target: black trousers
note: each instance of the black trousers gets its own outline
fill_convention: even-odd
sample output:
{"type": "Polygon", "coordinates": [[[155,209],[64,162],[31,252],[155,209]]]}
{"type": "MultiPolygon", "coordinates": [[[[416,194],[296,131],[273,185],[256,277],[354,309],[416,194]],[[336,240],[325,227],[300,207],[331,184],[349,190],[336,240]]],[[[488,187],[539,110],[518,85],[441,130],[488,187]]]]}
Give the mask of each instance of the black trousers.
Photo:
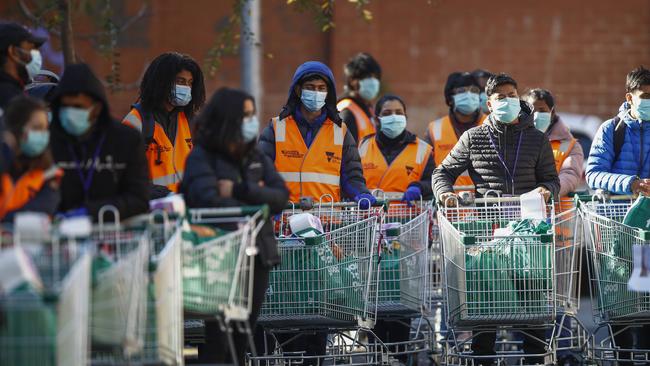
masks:
{"type": "MultiPolygon", "coordinates": [[[[477,335],[472,338],[472,343],[471,347],[474,355],[481,356],[488,356],[496,354],[494,349],[496,341],[496,332],[491,331],[487,331],[477,335]]],[[[545,343],[538,340],[533,337],[543,340],[545,339],[545,329],[529,329],[523,336],[523,349],[525,354],[543,354],[546,352],[545,343]]],[[[534,364],[538,363],[543,364],[545,358],[541,357],[525,357],[525,363],[530,364],[534,364]]],[[[486,358],[475,361],[475,365],[494,365],[494,358],[486,358]]]]}
{"type": "MultiPolygon", "coordinates": [[[[614,340],[617,347],[623,349],[639,349],[646,350],[650,349],[650,325],[644,325],[639,327],[632,327],[625,329],[627,326],[612,326],[612,329],[615,334],[621,330],[620,334],[614,336],[614,340]],[[636,342],[633,340],[636,336],[636,342]]],[[[631,356],[630,352],[618,352],[617,357],[624,359],[629,359],[631,356]]],[[[620,366],[634,365],[634,362],[629,361],[627,362],[618,362],[620,366]]]]}
{"type": "MultiPolygon", "coordinates": [[[[391,321],[384,319],[378,319],[373,330],[374,334],[384,343],[390,343],[405,342],[410,339],[410,319],[406,319],[401,322],[396,320],[391,321]]],[[[402,363],[406,363],[408,356],[406,355],[401,355],[396,358],[402,363]]]]}
{"type": "MultiPolygon", "coordinates": [[[[199,363],[232,363],[233,359],[230,350],[227,335],[222,332],[216,320],[206,321],[205,322],[205,344],[198,346],[199,363]]],[[[262,304],[264,300],[268,286],[270,269],[262,265],[259,254],[255,261],[255,270],[253,288],[252,311],[249,320],[252,332],[255,328],[255,324],[260,312],[262,304]]],[[[240,366],[245,365],[245,356],[248,349],[248,335],[240,332],[235,328],[233,331],[233,338],[237,354],[235,356],[240,366]]]]}

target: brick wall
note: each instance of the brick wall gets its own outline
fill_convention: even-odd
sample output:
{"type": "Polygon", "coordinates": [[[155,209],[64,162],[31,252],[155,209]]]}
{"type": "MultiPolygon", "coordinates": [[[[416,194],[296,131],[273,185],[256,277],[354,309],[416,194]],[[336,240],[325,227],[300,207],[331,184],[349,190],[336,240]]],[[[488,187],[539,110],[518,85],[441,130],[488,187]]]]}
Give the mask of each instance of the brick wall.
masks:
{"type": "MultiPolygon", "coordinates": [[[[263,101],[260,114],[266,120],[277,113],[285,100],[290,79],[297,65],[308,59],[324,61],[331,66],[337,78],[338,93],[343,90],[342,66],[349,57],[360,51],[371,52],[380,62],[384,70],[384,90],[402,96],[407,103],[411,128],[422,133],[428,121],[447,112],[442,93],[447,75],[453,71],[481,68],[509,73],[519,81],[521,91],[531,87],[546,87],[553,91],[560,111],[597,115],[606,118],[615,113],[623,97],[625,74],[639,64],[650,66],[650,0],[634,0],[618,2],[610,0],[577,1],[555,0],[540,1],[518,0],[485,1],[417,0],[374,0],[370,8],[375,19],[365,23],[345,0],[337,1],[334,16],[336,28],[328,33],[320,33],[309,14],[300,14],[286,6],[286,0],[262,0],[262,48],[266,56],[263,61],[263,101]]],[[[229,12],[230,1],[196,0],[184,3],[167,0],[152,1],[148,16],[129,29],[121,39],[122,80],[134,88],[111,94],[111,102],[116,118],[124,115],[135,98],[137,81],[149,61],[161,52],[172,50],[189,53],[198,60],[203,60],[220,24],[229,12]]],[[[240,83],[238,57],[226,57],[221,72],[206,82],[209,94],[220,86],[236,86],[240,83]]],[[[79,55],[104,75],[108,73],[108,63],[92,49],[89,40],[81,39],[78,43],[79,55]]],[[[2,18],[19,18],[12,0],[0,5],[2,18]]],[[[133,14],[139,8],[139,1],[124,1],[121,15],[133,14]]],[[[79,30],[90,27],[81,21],[79,30]]]]}

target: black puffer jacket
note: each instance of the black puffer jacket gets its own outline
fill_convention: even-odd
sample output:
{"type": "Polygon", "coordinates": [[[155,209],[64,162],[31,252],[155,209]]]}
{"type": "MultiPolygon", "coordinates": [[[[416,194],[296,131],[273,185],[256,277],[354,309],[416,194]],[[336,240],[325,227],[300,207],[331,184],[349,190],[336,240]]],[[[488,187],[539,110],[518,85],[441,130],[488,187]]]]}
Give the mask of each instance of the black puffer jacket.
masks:
{"type": "Polygon", "coordinates": [[[453,191],[453,184],[461,173],[467,169],[477,189],[477,195],[482,195],[487,190],[495,190],[506,195],[520,195],[541,186],[549,190],[555,196],[559,193],[560,186],[550,143],[544,134],[534,127],[531,109],[527,103],[523,102],[518,124],[508,125],[494,121],[492,114],[483,125],[471,129],[464,133],[446,158],[433,174],[432,184],[436,198],[444,193],[453,191]],[[502,157],[508,169],[514,176],[514,185],[498,155],[502,157]],[[494,147],[489,136],[493,137],[494,147]],[[518,144],[520,146],[517,160],[518,144]]]}
{"type": "MultiPolygon", "coordinates": [[[[262,152],[255,148],[243,160],[235,161],[221,153],[208,151],[200,145],[196,145],[188,157],[186,163],[186,168],[181,186],[181,190],[189,207],[196,208],[219,207],[234,207],[246,205],[257,205],[268,204],[272,214],[279,214],[287,203],[289,194],[284,182],[275,169],[274,164],[262,152]],[[230,180],[234,182],[233,197],[219,197],[218,180],[230,180]]],[[[279,263],[276,240],[269,220],[258,236],[257,245],[260,251],[262,261],[268,267],[279,263]]]]}

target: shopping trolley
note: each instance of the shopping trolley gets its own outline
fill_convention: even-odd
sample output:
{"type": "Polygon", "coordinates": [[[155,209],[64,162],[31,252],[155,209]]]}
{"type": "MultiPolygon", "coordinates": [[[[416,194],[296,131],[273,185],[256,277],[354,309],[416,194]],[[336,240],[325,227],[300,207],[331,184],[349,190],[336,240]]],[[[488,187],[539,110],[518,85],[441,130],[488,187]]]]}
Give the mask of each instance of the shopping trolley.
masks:
{"type": "Polygon", "coordinates": [[[438,212],[438,221],[442,242],[446,295],[448,334],[442,365],[472,365],[488,358],[504,362],[515,362],[519,365],[526,363],[526,357],[543,358],[545,364],[555,364],[554,337],[552,330],[549,341],[534,335],[541,331],[554,328],[556,297],[554,266],[555,257],[552,226],[554,222],[554,205],[546,205],[546,214],[541,222],[521,221],[521,208],[517,197],[504,198],[484,198],[475,200],[473,205],[452,207],[446,202],[441,202],[438,212]],[[497,327],[511,329],[544,345],[545,353],[525,356],[516,347],[516,342],[498,342],[495,348],[496,355],[482,356],[473,354],[470,348],[473,339],[486,332],[494,332],[497,327]],[[527,230],[520,234],[522,228],[527,230]]]}
{"type": "Polygon", "coordinates": [[[176,215],[170,216],[162,211],[156,211],[150,214],[144,214],[130,219],[123,223],[124,229],[132,231],[139,230],[146,231],[150,238],[149,260],[148,267],[148,283],[146,293],[146,318],[143,350],[130,358],[128,363],[148,365],[183,365],[183,315],[181,269],[181,234],[183,217],[176,215]]]}
{"type": "Polygon", "coordinates": [[[213,231],[202,238],[184,238],[183,249],[183,299],[186,318],[190,319],[187,324],[193,332],[194,343],[201,342],[201,320],[215,319],[219,322],[221,329],[227,334],[231,354],[235,354],[235,346],[231,335],[235,326],[249,336],[249,342],[254,352],[254,343],[252,337],[252,330],[248,321],[252,307],[252,297],[254,274],[254,261],[257,250],[255,241],[259,231],[264,224],[268,214],[268,206],[245,206],[241,207],[193,209],[189,211],[189,223],[185,222],[185,232],[189,234],[196,233],[199,228],[189,231],[189,224],[201,226],[201,230],[213,231]]]}
{"type": "Polygon", "coordinates": [[[145,341],[147,318],[147,300],[149,256],[152,238],[149,230],[129,229],[121,225],[118,210],[112,206],[106,206],[99,210],[98,224],[93,227],[90,233],[68,238],[69,241],[78,241],[94,252],[92,268],[90,327],[91,333],[91,365],[119,365],[130,362],[141,357],[145,341]],[[113,217],[113,222],[106,222],[104,217],[113,217]]]}
{"type": "Polygon", "coordinates": [[[589,359],[588,349],[589,334],[582,322],[578,318],[578,312],[580,305],[580,288],[582,268],[582,247],[584,232],[575,198],[562,198],[555,202],[554,232],[555,238],[555,261],[556,295],[556,308],[557,314],[555,332],[556,349],[559,363],[572,360],[578,362],[589,359]]]}
{"type": "Polygon", "coordinates": [[[271,271],[269,285],[264,303],[257,323],[264,328],[266,344],[263,354],[249,357],[249,365],[297,364],[302,362],[323,363],[334,362],[348,364],[379,364],[386,363],[385,354],[374,349],[375,346],[361,340],[373,326],[376,318],[376,302],[377,294],[371,286],[372,276],[377,273],[378,247],[377,230],[384,207],[373,207],[367,210],[360,209],[357,203],[336,203],[322,199],[310,208],[291,207],[275,218],[275,227],[281,259],[281,263],[271,271]],[[330,333],[326,355],[306,355],[287,351],[288,345],[305,334],[310,332],[330,333]],[[325,233],[308,237],[291,236],[289,221],[290,216],[307,211],[318,217],[323,225],[325,233]],[[346,332],[362,329],[366,332],[346,332]]]}
{"type": "Polygon", "coordinates": [[[376,189],[373,194],[384,202],[388,202],[388,207],[382,218],[382,226],[380,230],[380,259],[377,276],[373,277],[373,286],[377,287],[378,298],[377,303],[377,317],[384,322],[409,329],[409,339],[397,341],[384,339],[383,344],[388,348],[390,358],[415,359],[419,353],[428,353],[432,348],[433,337],[429,311],[430,291],[430,264],[429,249],[431,244],[432,205],[430,201],[418,200],[411,202],[401,201],[403,193],[385,192],[376,189]]]}
{"type": "Polygon", "coordinates": [[[89,335],[90,270],[91,255],[88,251],[74,243],[67,243],[55,234],[44,242],[27,244],[21,240],[19,235],[12,235],[12,229],[3,229],[0,247],[0,256],[8,255],[34,270],[40,278],[40,286],[22,284],[11,292],[0,295],[0,365],[36,365],[43,366],[86,365],[88,357],[89,335]],[[34,266],[30,267],[30,261],[34,266]]]}
{"type": "MultiPolygon", "coordinates": [[[[591,345],[594,359],[600,364],[607,365],[623,362],[642,364],[650,364],[650,349],[629,349],[617,343],[617,338],[631,333],[635,328],[650,325],[650,294],[628,291],[628,281],[632,273],[633,266],[632,251],[634,245],[647,245],[650,241],[650,231],[634,228],[622,223],[625,216],[631,206],[632,196],[611,196],[597,195],[587,202],[580,202],[580,212],[587,229],[587,244],[590,286],[594,316],[597,327],[592,336],[591,345]],[[596,334],[606,333],[602,340],[596,340],[596,334]]],[[[641,337],[647,337],[646,333],[641,337]]]]}

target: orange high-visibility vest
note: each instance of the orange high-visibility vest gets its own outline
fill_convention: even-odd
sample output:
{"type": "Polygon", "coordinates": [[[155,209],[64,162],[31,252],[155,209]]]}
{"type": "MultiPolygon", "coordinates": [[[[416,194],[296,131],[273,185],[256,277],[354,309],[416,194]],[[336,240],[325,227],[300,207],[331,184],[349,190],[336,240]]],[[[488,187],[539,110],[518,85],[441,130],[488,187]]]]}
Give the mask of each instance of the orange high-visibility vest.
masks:
{"type": "Polygon", "coordinates": [[[46,181],[53,179],[60,179],[63,175],[63,170],[54,166],[45,171],[41,170],[30,170],[25,173],[15,182],[9,174],[5,173],[0,178],[0,183],[2,186],[2,191],[0,194],[0,218],[4,218],[6,214],[21,208],[26,204],[42,189],[46,181]]]}
{"type": "MultiPolygon", "coordinates": [[[[428,129],[429,138],[432,144],[435,164],[439,166],[459,140],[449,116],[448,115],[430,123],[428,129]]],[[[464,171],[457,179],[455,185],[458,186],[472,186],[473,182],[470,177],[467,171],[464,171]]],[[[486,115],[480,114],[478,120],[477,126],[481,125],[487,117],[486,115]]]]}
{"type": "Polygon", "coordinates": [[[393,160],[389,166],[376,141],[376,137],[372,136],[363,141],[359,148],[359,152],[363,168],[363,172],[368,189],[379,189],[385,192],[405,192],[410,183],[421,180],[424,169],[432,150],[431,146],[425,142],[419,139],[405,146],[398,156],[393,160]]]}
{"type": "Polygon", "coordinates": [[[569,140],[554,140],[550,141],[553,152],[556,168],[557,172],[559,173],[564,162],[569,155],[573,148],[576,142],[576,139],[572,138],[569,140]]]}
{"type": "MultiPolygon", "coordinates": [[[[570,154],[574,146],[577,141],[574,137],[569,140],[554,140],[550,141],[552,149],[555,162],[556,170],[559,173],[564,162],[570,154]]],[[[575,202],[569,197],[564,196],[559,198],[559,203],[558,212],[562,212],[573,207],[575,202]]]]}
{"type": "Polygon", "coordinates": [[[322,125],[308,149],[298,128],[297,123],[291,115],[281,120],[277,117],[273,119],[273,127],[275,134],[275,167],[284,180],[290,193],[290,201],[298,203],[301,197],[310,197],[315,200],[319,200],[325,195],[331,195],[334,201],[340,201],[340,172],[342,161],[344,137],[347,131],[345,125],[339,126],[328,118],[322,125]]]}
{"type": "Polygon", "coordinates": [[[357,103],[353,100],[349,98],[341,99],[337,104],[337,108],[339,112],[348,109],[351,111],[355,118],[358,136],[353,136],[358,139],[358,143],[364,140],[366,136],[377,133],[376,132],[375,126],[371,119],[357,103]]]}
{"type": "MultiPolygon", "coordinates": [[[[146,155],[148,162],[150,179],[153,184],[165,186],[173,192],[178,192],[178,188],[184,172],[186,159],[192,148],[192,138],[189,123],[184,112],[180,111],[177,117],[177,130],[174,144],[172,144],[161,125],[154,121],[153,140],[146,147],[146,155]]],[[[143,119],[137,108],[133,108],[130,112],[124,119],[122,123],[131,127],[143,133],[143,119]]]]}

